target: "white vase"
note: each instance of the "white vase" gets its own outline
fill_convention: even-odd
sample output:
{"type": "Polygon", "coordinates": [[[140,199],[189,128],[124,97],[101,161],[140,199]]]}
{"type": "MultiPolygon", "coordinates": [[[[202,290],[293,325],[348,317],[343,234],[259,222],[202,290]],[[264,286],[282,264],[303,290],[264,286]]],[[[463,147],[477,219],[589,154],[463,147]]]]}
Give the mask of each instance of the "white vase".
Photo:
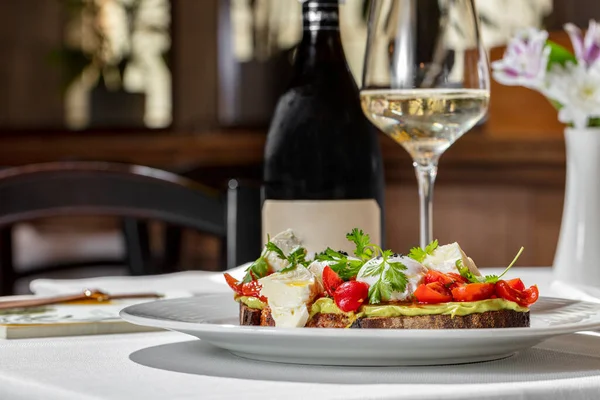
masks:
{"type": "Polygon", "coordinates": [[[567,166],[565,197],[561,228],[558,245],[554,261],[554,276],[556,280],[575,284],[600,287],[600,128],[574,129],[569,127],[565,131],[567,166]]]}

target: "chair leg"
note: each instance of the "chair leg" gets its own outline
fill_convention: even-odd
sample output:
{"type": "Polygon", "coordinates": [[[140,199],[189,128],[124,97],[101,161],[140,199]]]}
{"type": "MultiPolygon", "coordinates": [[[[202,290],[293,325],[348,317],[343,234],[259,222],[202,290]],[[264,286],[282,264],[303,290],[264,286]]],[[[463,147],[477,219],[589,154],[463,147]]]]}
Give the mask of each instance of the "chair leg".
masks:
{"type": "Polygon", "coordinates": [[[13,259],[13,249],[12,230],[12,226],[5,226],[0,229],[0,296],[12,295],[14,292],[14,287],[16,279],[16,271],[14,270],[13,259]]]}
{"type": "Polygon", "coordinates": [[[123,218],[123,233],[125,242],[126,258],[129,268],[130,275],[141,275],[153,273],[150,263],[150,251],[148,227],[147,222],[131,218],[123,218]]]}
{"type": "Polygon", "coordinates": [[[181,259],[182,239],[182,228],[168,224],[165,226],[164,237],[164,253],[161,272],[174,272],[180,264],[181,259]]]}

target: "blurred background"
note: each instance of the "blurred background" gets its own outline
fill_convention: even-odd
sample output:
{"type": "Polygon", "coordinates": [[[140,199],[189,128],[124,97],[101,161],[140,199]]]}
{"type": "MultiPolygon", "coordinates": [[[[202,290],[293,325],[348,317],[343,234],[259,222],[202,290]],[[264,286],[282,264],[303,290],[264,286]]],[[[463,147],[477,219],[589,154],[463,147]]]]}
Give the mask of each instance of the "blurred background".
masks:
{"type": "MultiPolygon", "coordinates": [[[[113,161],[158,167],[193,179],[223,192],[230,177],[259,182],[265,136],[274,106],[288,79],[295,45],[302,36],[300,6],[296,0],[24,0],[0,2],[0,157],[0,166],[11,167],[43,162],[76,160],[113,161]]],[[[560,227],[564,190],[565,166],[563,127],[557,121],[554,110],[542,96],[522,88],[500,86],[494,82],[488,120],[463,137],[444,155],[436,189],[434,232],[441,242],[456,241],[482,266],[506,265],[520,246],[526,247],[520,265],[551,265],[560,227]]],[[[87,216],[45,218],[11,227],[12,240],[2,246],[12,246],[15,268],[26,270],[40,264],[85,259],[119,257],[125,250],[118,219],[87,216]]],[[[477,0],[484,38],[492,59],[500,58],[507,40],[520,28],[532,26],[551,30],[551,39],[570,47],[561,25],[569,21],[586,28],[589,19],[600,19],[600,2],[593,0],[477,0]]],[[[412,165],[403,149],[381,134],[386,170],[386,230],[388,246],[400,251],[416,244],[418,236],[418,204],[412,165]]],[[[342,8],[342,36],[348,61],[359,86],[366,35],[367,0],[347,0],[342,8]]],[[[218,238],[186,230],[182,235],[177,269],[221,269],[224,243],[218,238]]],[[[165,225],[150,222],[150,247],[159,254],[164,247],[165,225]]],[[[126,270],[116,266],[77,274],[120,274],[126,270]]],[[[74,276],[69,270],[52,276],[74,276]]],[[[460,41],[461,26],[455,26],[456,36],[460,41]]],[[[26,291],[26,281],[21,284],[19,291],[26,291]]]]}

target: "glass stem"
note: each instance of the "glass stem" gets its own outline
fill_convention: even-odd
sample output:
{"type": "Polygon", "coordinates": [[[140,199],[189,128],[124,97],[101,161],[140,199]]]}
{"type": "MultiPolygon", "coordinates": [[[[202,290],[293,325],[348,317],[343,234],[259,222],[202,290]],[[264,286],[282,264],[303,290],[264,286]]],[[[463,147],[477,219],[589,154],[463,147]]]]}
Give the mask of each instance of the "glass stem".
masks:
{"type": "Polygon", "coordinates": [[[432,227],[432,203],[434,183],[437,175],[437,161],[424,165],[415,162],[414,165],[418,183],[420,202],[420,246],[423,248],[433,240],[432,227]]]}

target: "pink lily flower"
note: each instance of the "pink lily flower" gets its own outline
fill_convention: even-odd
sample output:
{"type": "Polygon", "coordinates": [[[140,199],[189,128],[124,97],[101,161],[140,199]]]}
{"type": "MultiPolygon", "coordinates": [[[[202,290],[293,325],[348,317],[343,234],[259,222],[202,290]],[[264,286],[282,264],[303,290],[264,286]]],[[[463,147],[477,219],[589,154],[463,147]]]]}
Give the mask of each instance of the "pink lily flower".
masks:
{"type": "Polygon", "coordinates": [[[502,84],[512,86],[523,86],[534,89],[540,90],[543,84],[551,48],[545,44],[549,33],[532,28],[529,28],[518,33],[508,44],[503,59],[496,61],[492,63],[493,73],[494,79],[502,84]]]}
{"type": "Polygon", "coordinates": [[[579,63],[587,67],[594,65],[600,58],[600,23],[593,20],[591,20],[587,31],[584,37],[582,30],[570,22],[563,27],[569,35],[574,49],[575,55],[579,63]]]}

